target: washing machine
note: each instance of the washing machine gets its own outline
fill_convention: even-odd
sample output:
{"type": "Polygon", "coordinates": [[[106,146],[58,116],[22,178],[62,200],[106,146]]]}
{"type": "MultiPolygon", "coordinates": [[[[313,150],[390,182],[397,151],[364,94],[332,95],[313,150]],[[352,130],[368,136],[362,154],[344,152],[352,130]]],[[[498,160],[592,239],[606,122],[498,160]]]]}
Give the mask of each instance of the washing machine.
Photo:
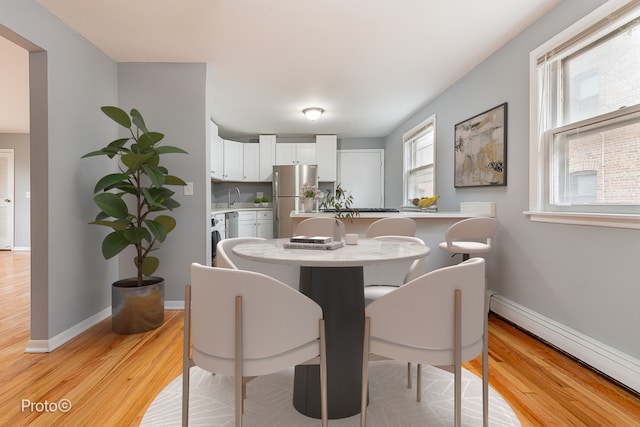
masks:
{"type": "Polygon", "coordinates": [[[225,224],[225,213],[219,214],[213,214],[211,221],[211,235],[212,253],[212,257],[211,264],[213,267],[215,259],[217,243],[226,237],[225,224]]]}

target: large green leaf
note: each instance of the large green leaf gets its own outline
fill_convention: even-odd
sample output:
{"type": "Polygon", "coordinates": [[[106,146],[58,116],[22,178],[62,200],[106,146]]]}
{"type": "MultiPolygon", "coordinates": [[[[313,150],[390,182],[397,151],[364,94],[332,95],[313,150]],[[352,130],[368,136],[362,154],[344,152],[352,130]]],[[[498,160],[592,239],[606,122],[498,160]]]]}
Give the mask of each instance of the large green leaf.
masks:
{"type": "Polygon", "coordinates": [[[97,151],[93,151],[82,156],[81,158],[85,158],[94,156],[107,155],[109,154],[103,150],[99,150],[97,151]]]}
{"type": "Polygon", "coordinates": [[[122,219],[128,217],[128,211],[126,203],[118,195],[111,193],[100,193],[93,198],[98,207],[107,214],[112,217],[122,219]]]}
{"type": "Polygon", "coordinates": [[[153,235],[159,242],[163,242],[166,238],[167,234],[167,230],[165,228],[161,223],[154,220],[144,220],[145,225],[153,235]]]}
{"type": "Polygon", "coordinates": [[[174,218],[167,215],[159,215],[153,220],[160,223],[161,223],[165,229],[167,233],[171,232],[175,227],[176,225],[176,221],[174,218]]]}
{"type": "Polygon", "coordinates": [[[127,239],[129,243],[135,244],[140,243],[144,240],[149,241],[151,240],[151,235],[147,229],[143,227],[135,227],[124,230],[123,235],[127,239]]]}
{"type": "Polygon", "coordinates": [[[124,237],[124,231],[114,231],[105,237],[102,244],[102,252],[105,259],[109,259],[123,251],[131,243],[124,237]]]}
{"type": "Polygon", "coordinates": [[[146,134],[154,141],[154,145],[155,144],[163,139],[165,135],[162,133],[154,131],[150,131],[146,134]]]}
{"type": "Polygon", "coordinates": [[[152,138],[149,133],[143,133],[138,139],[137,143],[138,145],[138,150],[139,152],[143,152],[147,149],[154,146],[155,141],[152,138]]]}
{"type": "Polygon", "coordinates": [[[153,166],[147,165],[142,165],[143,171],[149,178],[154,187],[162,187],[165,183],[165,176],[162,171],[157,168],[153,166]]]}
{"type": "Polygon", "coordinates": [[[165,200],[163,203],[163,205],[166,209],[171,210],[175,209],[181,206],[181,204],[176,201],[175,200],[170,198],[170,199],[165,200]]]}
{"type": "Polygon", "coordinates": [[[121,173],[110,174],[105,176],[99,180],[94,189],[94,194],[106,188],[114,186],[116,184],[124,181],[124,182],[128,183],[129,175],[121,173]]]}
{"type": "Polygon", "coordinates": [[[138,170],[141,166],[143,164],[148,161],[152,156],[153,158],[153,153],[143,154],[138,154],[132,152],[121,156],[121,160],[123,164],[129,168],[129,170],[138,170]]]}
{"type": "Polygon", "coordinates": [[[124,146],[131,138],[121,138],[115,140],[110,143],[109,142],[108,148],[118,150],[128,151],[128,149],[127,148],[123,148],[124,146]]]}
{"type": "Polygon", "coordinates": [[[177,153],[188,154],[186,151],[178,147],[171,146],[167,146],[163,145],[156,148],[156,152],[159,154],[177,153]]]}
{"type": "Polygon", "coordinates": [[[90,222],[90,224],[101,225],[106,226],[112,228],[117,231],[120,230],[124,230],[128,227],[126,221],[120,220],[109,221],[103,220],[98,220],[90,222]]]}
{"type": "Polygon", "coordinates": [[[165,187],[154,187],[152,188],[142,188],[142,192],[145,199],[149,207],[153,210],[161,210],[165,208],[163,203],[171,197],[175,193],[169,189],[165,187]]]}
{"type": "MultiPolygon", "coordinates": [[[[137,188],[132,184],[123,182],[123,183],[114,186],[111,188],[116,188],[123,191],[124,192],[129,194],[136,195],[137,193],[137,188]]],[[[105,190],[111,189],[109,188],[105,188],[105,190]]]]}
{"type": "Polygon", "coordinates": [[[133,122],[139,129],[143,131],[143,133],[147,133],[148,131],[142,116],[138,110],[133,108],[130,112],[131,117],[133,122]]]}
{"type": "Polygon", "coordinates": [[[176,185],[185,186],[187,185],[185,181],[178,177],[171,175],[166,175],[165,178],[165,185],[176,185]]]}
{"type": "Polygon", "coordinates": [[[122,126],[126,128],[131,128],[131,121],[128,114],[123,110],[117,107],[111,106],[104,106],[100,108],[107,116],[122,126]]]}
{"type": "MultiPolygon", "coordinates": [[[[159,258],[151,256],[144,257],[143,264],[141,270],[144,276],[150,276],[156,271],[159,266],[159,258]]],[[[137,269],[138,267],[138,259],[139,258],[135,257],[134,262],[137,269]]]]}

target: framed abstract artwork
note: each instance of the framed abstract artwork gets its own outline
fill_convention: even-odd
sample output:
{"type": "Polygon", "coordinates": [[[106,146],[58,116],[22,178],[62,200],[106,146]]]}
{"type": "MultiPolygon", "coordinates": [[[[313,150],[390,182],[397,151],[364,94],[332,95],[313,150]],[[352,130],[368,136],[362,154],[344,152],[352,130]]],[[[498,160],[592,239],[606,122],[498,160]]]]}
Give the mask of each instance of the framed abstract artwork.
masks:
{"type": "Polygon", "coordinates": [[[506,168],[507,124],[507,103],[504,103],[455,125],[454,137],[455,141],[454,150],[454,184],[455,188],[467,187],[506,186],[507,181],[506,168]]]}

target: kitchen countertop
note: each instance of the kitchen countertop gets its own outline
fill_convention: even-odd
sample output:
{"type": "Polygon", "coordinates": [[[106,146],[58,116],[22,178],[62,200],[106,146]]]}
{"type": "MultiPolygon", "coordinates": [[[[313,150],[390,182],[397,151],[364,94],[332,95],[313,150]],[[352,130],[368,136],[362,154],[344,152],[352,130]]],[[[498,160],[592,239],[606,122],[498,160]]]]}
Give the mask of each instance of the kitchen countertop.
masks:
{"type": "Polygon", "coordinates": [[[231,212],[246,211],[271,211],[274,209],[270,203],[268,207],[255,207],[253,203],[248,204],[246,203],[241,203],[227,208],[225,203],[223,208],[218,205],[216,206],[212,205],[211,210],[211,215],[219,214],[223,214],[231,212]]]}
{"type": "MultiPolygon", "coordinates": [[[[414,219],[443,218],[467,218],[481,216],[491,216],[486,214],[474,213],[448,212],[427,212],[405,211],[401,211],[399,212],[363,212],[353,218],[353,220],[374,218],[401,217],[406,217],[414,219]]],[[[317,212],[291,212],[290,216],[293,218],[328,217],[333,217],[333,213],[317,212]]]]}

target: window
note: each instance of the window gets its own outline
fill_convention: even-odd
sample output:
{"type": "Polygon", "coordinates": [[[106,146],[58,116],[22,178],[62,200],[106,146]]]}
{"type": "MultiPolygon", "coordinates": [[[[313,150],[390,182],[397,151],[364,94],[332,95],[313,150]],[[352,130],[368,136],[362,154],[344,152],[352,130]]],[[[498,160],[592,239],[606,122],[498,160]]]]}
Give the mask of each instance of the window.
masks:
{"type": "MultiPolygon", "coordinates": [[[[610,1],[579,22],[531,53],[532,104],[531,139],[531,193],[530,208],[533,220],[536,213],[574,214],[610,215],[640,215],[640,83],[640,0],[626,1],[610,1]]],[[[634,219],[640,229],[640,218],[634,219]]]]}
{"type": "Polygon", "coordinates": [[[431,117],[405,134],[403,137],[404,162],[403,191],[405,199],[403,204],[408,204],[410,200],[416,198],[427,197],[435,195],[435,115],[431,117]]]}

